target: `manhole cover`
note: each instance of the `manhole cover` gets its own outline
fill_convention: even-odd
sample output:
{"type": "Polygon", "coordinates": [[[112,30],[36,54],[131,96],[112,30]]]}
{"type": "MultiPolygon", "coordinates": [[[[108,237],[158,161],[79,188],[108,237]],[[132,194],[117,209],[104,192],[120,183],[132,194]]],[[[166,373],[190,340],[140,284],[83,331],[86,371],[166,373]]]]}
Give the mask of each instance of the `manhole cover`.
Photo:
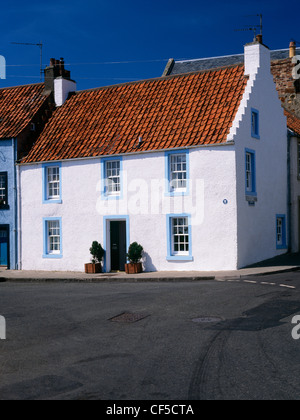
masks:
{"type": "Polygon", "coordinates": [[[109,320],[113,322],[126,323],[132,323],[137,322],[149,316],[148,314],[142,314],[125,312],[117,316],[110,319],[109,320]]]}
{"type": "Polygon", "coordinates": [[[201,317],[192,319],[192,322],[199,323],[215,323],[223,321],[223,319],[219,317],[213,317],[210,316],[206,317],[201,317]]]}

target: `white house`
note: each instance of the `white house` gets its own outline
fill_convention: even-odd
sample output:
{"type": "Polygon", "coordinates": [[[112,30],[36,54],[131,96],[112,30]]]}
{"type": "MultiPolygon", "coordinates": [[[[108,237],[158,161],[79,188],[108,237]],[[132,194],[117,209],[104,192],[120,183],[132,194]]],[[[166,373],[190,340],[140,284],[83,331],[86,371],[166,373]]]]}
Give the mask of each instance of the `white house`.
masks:
{"type": "Polygon", "coordinates": [[[69,270],[82,271],[85,263],[90,261],[89,248],[94,240],[101,242],[105,250],[104,271],[123,270],[129,244],[137,240],[144,248],[144,267],[146,271],[185,270],[226,270],[239,268],[287,252],[287,246],[287,123],[270,70],[270,50],[258,41],[245,46],[245,65],[237,65],[113,86],[75,93],[56,110],[29,154],[20,164],[19,192],[21,213],[20,248],[20,263],[23,270],[69,270]]]}

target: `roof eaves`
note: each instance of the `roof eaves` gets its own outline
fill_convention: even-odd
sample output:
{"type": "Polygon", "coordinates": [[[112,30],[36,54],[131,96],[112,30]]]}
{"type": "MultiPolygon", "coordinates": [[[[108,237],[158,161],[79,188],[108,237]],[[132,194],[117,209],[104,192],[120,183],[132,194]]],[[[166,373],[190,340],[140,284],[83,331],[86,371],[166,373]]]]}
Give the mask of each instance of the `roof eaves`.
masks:
{"type": "Polygon", "coordinates": [[[187,150],[204,148],[234,146],[236,141],[232,140],[228,141],[224,140],[214,143],[201,144],[189,146],[184,146],[172,148],[152,149],[139,151],[120,153],[111,155],[111,154],[104,155],[76,157],[76,158],[57,159],[55,160],[42,160],[26,162],[27,157],[23,158],[20,162],[17,162],[18,165],[29,165],[44,164],[56,162],[67,162],[88,160],[92,159],[95,160],[114,157],[114,158],[119,157],[139,155],[163,153],[181,150],[187,150]]]}

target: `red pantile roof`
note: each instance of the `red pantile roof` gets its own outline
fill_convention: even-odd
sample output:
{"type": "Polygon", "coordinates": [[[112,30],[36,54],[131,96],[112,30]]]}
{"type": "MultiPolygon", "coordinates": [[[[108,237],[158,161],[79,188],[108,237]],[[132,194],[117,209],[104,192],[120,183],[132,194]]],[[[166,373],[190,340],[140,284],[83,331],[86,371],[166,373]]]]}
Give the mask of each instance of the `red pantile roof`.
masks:
{"type": "Polygon", "coordinates": [[[47,96],[43,95],[44,88],[44,84],[36,84],[0,89],[0,139],[17,137],[26,127],[43,104],[47,100],[47,96]]]}
{"type": "Polygon", "coordinates": [[[287,117],[287,124],[288,128],[300,136],[300,120],[298,117],[291,113],[286,110],[285,109],[285,114],[287,117]]]}
{"type": "Polygon", "coordinates": [[[238,66],[219,69],[125,84],[76,93],[60,108],[56,110],[24,162],[48,161],[128,153],[133,152],[159,150],[225,142],[238,109],[247,81],[244,75],[244,66],[238,66]],[[139,136],[144,140],[139,146],[139,136]]]}

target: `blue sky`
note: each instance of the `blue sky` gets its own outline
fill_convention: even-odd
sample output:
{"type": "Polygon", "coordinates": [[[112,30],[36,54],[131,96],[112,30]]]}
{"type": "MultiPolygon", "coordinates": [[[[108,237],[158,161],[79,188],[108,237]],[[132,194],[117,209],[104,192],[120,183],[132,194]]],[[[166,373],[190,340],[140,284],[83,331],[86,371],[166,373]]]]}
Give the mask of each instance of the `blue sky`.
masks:
{"type": "Polygon", "coordinates": [[[35,46],[26,46],[12,45],[11,42],[37,43],[43,41],[43,66],[47,65],[51,57],[56,58],[64,57],[72,77],[77,83],[78,90],[161,76],[168,59],[189,59],[242,53],[244,44],[253,40],[252,32],[236,32],[235,30],[259,23],[259,18],[251,15],[263,14],[264,24],[264,43],[272,49],[288,48],[290,40],[294,39],[300,42],[299,17],[299,1],[293,0],[288,2],[248,0],[243,1],[229,0],[225,1],[175,0],[55,0],[48,2],[37,0],[12,0],[1,5],[0,25],[1,29],[0,46],[0,55],[5,57],[7,65],[7,80],[0,80],[0,87],[11,86],[39,82],[39,48],[35,46]]]}

